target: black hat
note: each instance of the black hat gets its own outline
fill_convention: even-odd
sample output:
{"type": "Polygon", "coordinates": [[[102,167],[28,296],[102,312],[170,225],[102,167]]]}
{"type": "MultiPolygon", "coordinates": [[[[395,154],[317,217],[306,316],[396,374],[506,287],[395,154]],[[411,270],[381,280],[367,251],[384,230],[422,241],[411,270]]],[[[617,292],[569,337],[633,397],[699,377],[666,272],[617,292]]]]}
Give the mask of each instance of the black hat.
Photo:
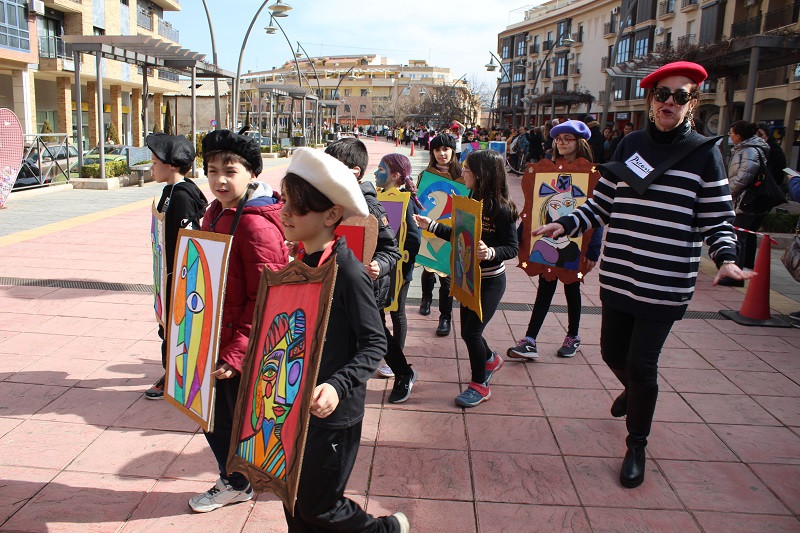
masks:
{"type": "Polygon", "coordinates": [[[147,136],[145,140],[146,145],[161,162],[177,167],[182,167],[191,166],[195,158],[196,154],[195,149],[192,143],[187,137],[179,135],[169,135],[162,133],[155,133],[147,136]]]}
{"type": "Polygon", "coordinates": [[[454,138],[448,134],[439,134],[431,140],[430,145],[430,150],[432,151],[440,147],[449,147],[455,151],[456,147],[456,143],[454,138]]]}
{"type": "Polygon", "coordinates": [[[261,148],[259,142],[255,139],[244,135],[240,135],[229,130],[214,130],[207,134],[202,141],[202,146],[204,157],[203,169],[207,173],[207,162],[204,155],[211,152],[224,151],[228,151],[236,154],[242,157],[248,162],[256,176],[260,174],[263,167],[261,156],[261,148]]]}

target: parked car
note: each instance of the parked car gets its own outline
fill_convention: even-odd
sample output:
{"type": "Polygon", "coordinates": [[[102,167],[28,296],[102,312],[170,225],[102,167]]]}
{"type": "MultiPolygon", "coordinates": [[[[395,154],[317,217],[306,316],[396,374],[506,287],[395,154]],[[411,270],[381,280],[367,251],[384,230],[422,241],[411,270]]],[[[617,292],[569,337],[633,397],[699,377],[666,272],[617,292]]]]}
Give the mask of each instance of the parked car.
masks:
{"type": "MultiPolygon", "coordinates": [[[[104,158],[106,162],[113,161],[123,160],[127,161],[130,149],[135,147],[124,145],[106,145],[104,148],[104,158]]],[[[93,164],[99,164],[99,146],[91,149],[84,157],[84,165],[93,164]]]]}
{"type": "Polygon", "coordinates": [[[266,137],[262,136],[261,139],[261,143],[260,143],[262,147],[267,147],[271,145],[272,144],[271,139],[270,137],[266,137]]]}
{"type": "Polygon", "coordinates": [[[24,153],[26,154],[14,185],[14,189],[47,185],[55,181],[65,180],[67,173],[72,172],[78,162],[78,150],[76,146],[57,143],[44,143],[39,145],[26,147],[24,153]]]}

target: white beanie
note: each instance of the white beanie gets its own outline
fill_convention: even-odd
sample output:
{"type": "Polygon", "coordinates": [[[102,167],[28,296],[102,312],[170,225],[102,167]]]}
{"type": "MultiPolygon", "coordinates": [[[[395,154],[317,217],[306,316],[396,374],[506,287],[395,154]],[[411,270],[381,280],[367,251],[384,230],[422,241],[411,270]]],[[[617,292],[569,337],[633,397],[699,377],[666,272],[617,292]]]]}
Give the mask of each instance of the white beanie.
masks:
{"type": "Polygon", "coordinates": [[[292,173],[300,177],[316,188],[334,204],[343,207],[343,220],[352,216],[366,217],[368,213],[366,201],[360,189],[359,183],[351,170],[337,159],[321,151],[306,147],[301,147],[294,150],[287,173],[292,173]]]}

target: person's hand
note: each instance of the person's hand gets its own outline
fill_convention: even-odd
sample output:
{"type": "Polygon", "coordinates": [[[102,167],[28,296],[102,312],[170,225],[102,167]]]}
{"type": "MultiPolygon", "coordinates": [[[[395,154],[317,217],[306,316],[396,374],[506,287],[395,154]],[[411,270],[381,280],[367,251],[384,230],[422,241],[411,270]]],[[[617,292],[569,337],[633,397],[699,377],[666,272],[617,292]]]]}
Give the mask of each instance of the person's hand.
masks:
{"type": "Polygon", "coordinates": [[[329,416],[334,412],[338,405],[339,401],[338,395],[333,386],[327,383],[323,383],[315,387],[312,397],[311,413],[320,418],[325,418],[329,416]]]}
{"type": "Polygon", "coordinates": [[[538,236],[543,235],[547,237],[556,238],[564,234],[565,230],[563,226],[560,224],[554,222],[549,224],[542,226],[532,230],[531,233],[532,236],[538,236]]]}
{"type": "Polygon", "coordinates": [[[428,230],[431,223],[433,220],[425,216],[415,214],[414,219],[418,226],[419,227],[424,230],[428,230]]]}
{"type": "Polygon", "coordinates": [[[366,271],[369,277],[374,282],[378,277],[380,273],[380,267],[377,261],[373,260],[366,266],[366,271]]]}
{"type": "Polygon", "coordinates": [[[477,246],[477,256],[480,261],[486,260],[489,256],[489,247],[480,239],[477,246]]]}
{"type": "Polygon", "coordinates": [[[211,375],[216,379],[221,380],[228,379],[237,375],[237,371],[231,366],[227,363],[223,363],[217,367],[217,368],[211,375]]]}
{"type": "Polygon", "coordinates": [[[757,272],[750,270],[744,270],[742,269],[734,263],[728,263],[722,265],[713,280],[712,285],[716,286],[722,278],[727,277],[737,280],[744,280],[749,279],[757,275],[757,272]]]}

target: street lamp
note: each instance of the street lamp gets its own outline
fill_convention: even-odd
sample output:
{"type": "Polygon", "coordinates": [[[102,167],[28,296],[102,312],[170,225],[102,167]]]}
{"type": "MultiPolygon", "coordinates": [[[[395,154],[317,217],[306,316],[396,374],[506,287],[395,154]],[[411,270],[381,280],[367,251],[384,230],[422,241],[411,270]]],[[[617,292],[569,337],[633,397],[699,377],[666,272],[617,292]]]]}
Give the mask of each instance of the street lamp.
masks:
{"type": "Polygon", "coordinates": [[[339,88],[342,82],[345,78],[352,79],[356,78],[347,76],[360,64],[355,63],[342,75],[340,77],[339,81],[336,86],[333,92],[337,101],[337,105],[335,111],[334,123],[338,123],[338,102],[340,98],[339,95],[339,88]]]}
{"type": "Polygon", "coordinates": [[[319,142],[319,124],[318,126],[319,119],[318,115],[319,105],[319,100],[323,95],[318,74],[315,68],[314,62],[302,46],[298,40],[297,43],[298,49],[295,53],[295,62],[297,62],[297,58],[302,57],[300,50],[305,54],[314,73],[318,89],[317,93],[318,99],[316,102],[315,121],[315,141],[319,142]]]}
{"type": "MultiPolygon", "coordinates": [[[[535,68],[535,73],[532,91],[531,94],[536,94],[537,84],[542,70],[546,65],[548,59],[557,46],[571,47],[576,42],[569,36],[571,33],[571,27],[567,26],[557,38],[544,57],[541,62],[538,69],[535,68]]],[[[551,115],[555,115],[554,108],[554,96],[551,105],[551,115]]]]}
{"type": "MultiPolygon", "coordinates": [[[[490,51],[490,62],[485,65],[486,71],[493,72],[497,67],[494,62],[496,58],[502,71],[508,78],[509,88],[509,98],[512,109],[512,121],[511,126],[513,127],[516,121],[516,107],[513,102],[513,75],[510,73],[516,70],[525,70],[522,62],[526,59],[522,57],[512,60],[509,64],[509,69],[506,68],[499,58],[495,54],[490,51]]],[[[498,83],[493,96],[491,106],[493,108],[496,94],[500,83],[498,83]]]]}

